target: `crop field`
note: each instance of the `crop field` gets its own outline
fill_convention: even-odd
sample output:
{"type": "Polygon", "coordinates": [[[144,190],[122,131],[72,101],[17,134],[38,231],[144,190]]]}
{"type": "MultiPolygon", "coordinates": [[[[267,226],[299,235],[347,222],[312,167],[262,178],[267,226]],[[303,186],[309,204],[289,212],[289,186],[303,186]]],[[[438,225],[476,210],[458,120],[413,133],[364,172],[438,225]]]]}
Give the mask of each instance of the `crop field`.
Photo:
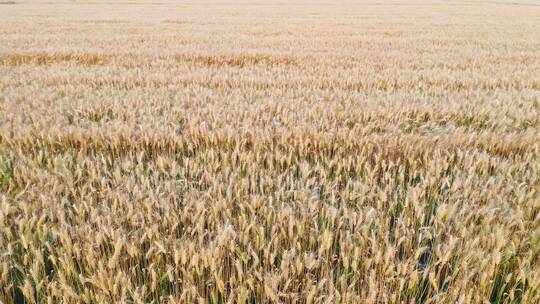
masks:
{"type": "Polygon", "coordinates": [[[132,1],[0,1],[0,303],[540,303],[540,2],[531,0],[463,1],[329,1],[288,0],[132,1]]]}

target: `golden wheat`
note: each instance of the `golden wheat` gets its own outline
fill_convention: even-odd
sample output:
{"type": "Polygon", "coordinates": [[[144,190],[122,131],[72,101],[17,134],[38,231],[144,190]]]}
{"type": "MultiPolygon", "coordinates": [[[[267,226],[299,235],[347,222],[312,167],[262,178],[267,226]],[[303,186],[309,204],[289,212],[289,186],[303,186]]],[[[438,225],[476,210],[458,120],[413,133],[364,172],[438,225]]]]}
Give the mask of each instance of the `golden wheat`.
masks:
{"type": "Polygon", "coordinates": [[[213,0],[209,2],[52,2],[15,0],[0,6],[0,303],[540,303],[540,7],[533,1],[355,1],[233,2],[213,0]]]}

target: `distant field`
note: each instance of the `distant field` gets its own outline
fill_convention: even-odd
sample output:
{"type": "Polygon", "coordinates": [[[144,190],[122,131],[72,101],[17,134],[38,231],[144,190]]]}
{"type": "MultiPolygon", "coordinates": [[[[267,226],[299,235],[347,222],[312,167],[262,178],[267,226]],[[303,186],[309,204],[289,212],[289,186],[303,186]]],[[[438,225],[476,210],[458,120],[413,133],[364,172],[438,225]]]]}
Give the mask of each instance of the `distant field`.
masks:
{"type": "Polygon", "coordinates": [[[210,1],[14,1],[2,1],[0,7],[0,303],[540,303],[540,3],[536,1],[210,1]]]}

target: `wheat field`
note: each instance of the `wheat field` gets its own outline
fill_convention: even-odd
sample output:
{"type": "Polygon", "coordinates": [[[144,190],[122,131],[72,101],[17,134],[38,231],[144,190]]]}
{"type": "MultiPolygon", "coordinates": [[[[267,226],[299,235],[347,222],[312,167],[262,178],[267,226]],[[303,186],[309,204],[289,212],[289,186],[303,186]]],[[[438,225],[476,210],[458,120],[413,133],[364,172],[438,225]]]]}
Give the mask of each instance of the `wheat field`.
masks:
{"type": "Polygon", "coordinates": [[[0,303],[540,303],[540,2],[527,0],[451,1],[306,1],[223,1],[30,1],[0,1],[0,303]]]}

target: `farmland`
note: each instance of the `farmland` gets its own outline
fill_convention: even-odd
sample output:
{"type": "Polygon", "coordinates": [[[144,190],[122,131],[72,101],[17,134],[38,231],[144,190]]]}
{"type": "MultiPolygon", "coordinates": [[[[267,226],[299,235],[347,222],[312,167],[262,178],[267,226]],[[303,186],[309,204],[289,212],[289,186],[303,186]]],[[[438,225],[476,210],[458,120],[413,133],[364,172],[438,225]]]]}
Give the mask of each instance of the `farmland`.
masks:
{"type": "Polygon", "coordinates": [[[269,1],[16,1],[0,2],[0,303],[525,303],[540,303],[540,5],[534,1],[269,1]]]}

